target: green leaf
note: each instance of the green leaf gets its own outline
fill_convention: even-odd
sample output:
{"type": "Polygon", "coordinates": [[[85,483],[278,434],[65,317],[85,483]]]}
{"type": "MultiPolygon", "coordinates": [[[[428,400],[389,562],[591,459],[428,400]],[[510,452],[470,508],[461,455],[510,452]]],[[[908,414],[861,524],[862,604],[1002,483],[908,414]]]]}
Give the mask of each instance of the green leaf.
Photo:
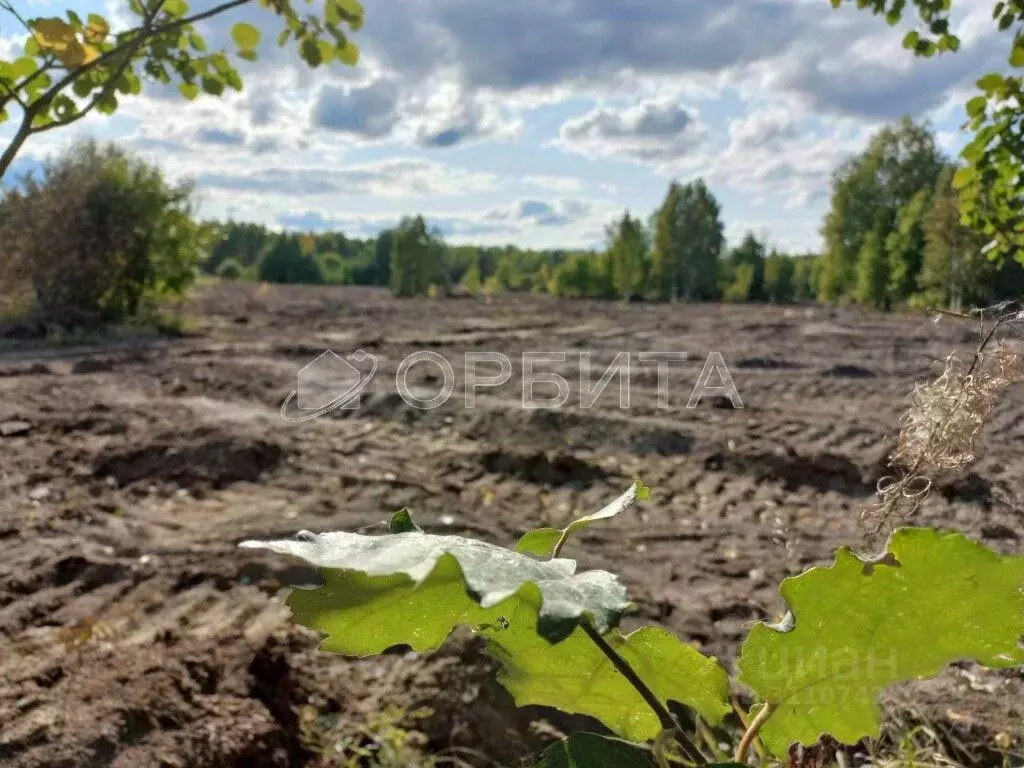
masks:
{"type": "Polygon", "coordinates": [[[389,532],[393,534],[397,533],[420,532],[422,529],[416,524],[407,508],[403,508],[394,513],[389,524],[389,532]]]}
{"type": "MultiPolygon", "coordinates": [[[[976,142],[969,142],[963,149],[960,154],[961,157],[970,163],[975,164],[985,155],[985,147],[976,142]]],[[[962,210],[964,201],[961,201],[961,208],[962,210]]]]}
{"type": "Polygon", "coordinates": [[[319,568],[327,586],[318,590],[293,592],[288,601],[300,623],[329,634],[322,647],[326,650],[360,656],[375,654],[400,643],[421,651],[438,647],[455,626],[491,623],[516,604],[528,603],[536,613],[535,625],[519,631],[537,632],[552,644],[567,637],[585,613],[602,634],[615,625],[629,604],[623,584],[613,575],[602,570],[577,573],[575,560],[563,559],[540,561],[494,545],[457,536],[446,536],[414,532],[374,536],[343,532],[319,534],[302,532],[293,540],[243,542],[240,546],[266,549],[296,556],[319,568]]]}
{"type": "MultiPolygon", "coordinates": [[[[531,621],[528,606],[522,604],[503,613],[509,629],[487,627],[480,631],[488,640],[487,652],[503,664],[497,679],[512,695],[518,707],[533,704],[554,707],[564,712],[584,714],[596,718],[619,736],[636,742],[655,738],[661,730],[660,722],[642,698],[585,633],[578,627],[565,641],[552,645],[530,632],[516,631],[531,621]]],[[[661,628],[645,627],[625,636],[616,631],[604,635],[606,642],[626,661],[661,701],[675,700],[693,709],[709,722],[719,723],[730,710],[728,674],[715,658],[706,656],[661,628]]]]}
{"type": "Polygon", "coordinates": [[[231,35],[232,39],[239,48],[243,50],[251,50],[259,45],[261,38],[261,33],[257,28],[247,23],[239,22],[234,25],[231,30],[231,35]]]}
{"type": "Polygon", "coordinates": [[[328,0],[325,4],[325,19],[328,24],[333,25],[339,25],[342,21],[341,10],[337,0],[328,0]]]}
{"type": "Polygon", "coordinates": [[[137,76],[132,71],[126,71],[120,77],[116,85],[117,90],[122,94],[131,95],[138,95],[141,91],[141,83],[137,76]]]}
{"type": "Polygon", "coordinates": [[[189,10],[189,4],[184,0],[165,0],[162,6],[162,10],[172,16],[179,17],[185,16],[189,10]]]}
{"type": "Polygon", "coordinates": [[[965,166],[957,170],[954,175],[952,181],[952,185],[954,189],[961,189],[974,181],[978,176],[977,169],[972,166],[965,166]]]}
{"type": "Polygon", "coordinates": [[[322,58],[318,42],[315,38],[304,38],[300,46],[300,54],[304,61],[312,67],[315,68],[322,64],[322,58]]]}
{"type": "Polygon", "coordinates": [[[912,30],[907,32],[903,39],[902,44],[905,49],[915,49],[920,40],[920,35],[916,30],[912,30]]]}
{"type": "Polygon", "coordinates": [[[650,753],[631,743],[586,732],[577,732],[567,738],[548,747],[535,768],[653,768],[654,764],[650,759],[650,753]]]}
{"type": "Polygon", "coordinates": [[[201,86],[203,91],[208,94],[215,96],[220,96],[224,90],[224,82],[216,77],[211,75],[204,75],[201,79],[201,86]]]}
{"type": "Polygon", "coordinates": [[[977,80],[977,86],[986,93],[990,94],[1001,89],[1004,83],[1004,77],[998,73],[989,73],[977,80]]]}
{"type": "Polygon", "coordinates": [[[190,101],[194,100],[198,97],[200,90],[196,84],[188,82],[184,82],[179,85],[179,90],[183,97],[190,101]]]}
{"type": "Polygon", "coordinates": [[[244,60],[252,62],[257,60],[258,56],[256,52],[252,50],[242,50],[238,51],[237,55],[244,60]]]}
{"type": "Polygon", "coordinates": [[[204,38],[196,32],[190,32],[188,36],[189,43],[191,47],[198,51],[203,52],[207,49],[207,46],[204,38]]]}
{"type": "Polygon", "coordinates": [[[987,96],[977,96],[970,99],[966,104],[966,109],[968,116],[975,117],[985,112],[988,102],[987,96]]]}
{"type": "Polygon", "coordinates": [[[515,547],[515,551],[540,557],[550,557],[555,546],[562,536],[562,530],[553,528],[540,528],[528,532],[521,537],[515,547]]]}
{"type": "Polygon", "coordinates": [[[220,74],[225,75],[233,69],[227,56],[223,52],[214,53],[211,58],[214,68],[220,74]]]}
{"type": "Polygon", "coordinates": [[[528,532],[519,541],[516,546],[516,551],[546,557],[551,556],[557,543],[561,539],[586,528],[598,521],[614,517],[637,501],[649,499],[650,489],[637,480],[626,492],[597,512],[579,518],[573,521],[564,529],[543,528],[528,532]]]}
{"type": "Polygon", "coordinates": [[[360,51],[358,47],[354,42],[348,41],[345,46],[341,48],[337,52],[338,57],[341,62],[349,66],[357,65],[360,51]]]}
{"type": "Polygon", "coordinates": [[[109,115],[114,113],[118,107],[118,102],[116,96],[112,93],[111,93],[97,100],[96,105],[96,109],[102,114],[109,115]]]}
{"type": "Polygon", "coordinates": [[[791,743],[814,744],[825,731],[844,744],[879,734],[878,695],[892,682],[933,677],[954,660],[971,659],[990,667],[1011,667],[1024,662],[1024,650],[1017,644],[1024,631],[1024,557],[1001,556],[959,534],[944,534],[928,528],[902,528],[892,534],[884,557],[862,562],[846,547],[839,549],[833,566],[813,569],[782,582],[780,592],[791,610],[790,620],[774,627],[761,623],[752,628],[739,658],[740,680],[777,708],[759,732],[766,746],[776,757],[784,757],[791,743]]]}
{"type": "Polygon", "coordinates": [[[95,86],[89,77],[82,76],[75,79],[72,85],[72,89],[75,94],[81,98],[85,98],[91,93],[95,86]]]}
{"type": "Polygon", "coordinates": [[[359,0],[337,0],[339,6],[343,12],[351,18],[363,18],[365,11],[364,7],[359,0]]]}
{"type": "Polygon", "coordinates": [[[38,66],[35,60],[29,57],[21,57],[12,62],[10,66],[10,71],[14,78],[18,80],[31,76],[37,70],[38,66]]]}
{"type": "Polygon", "coordinates": [[[1011,53],[1009,61],[1011,66],[1016,67],[1024,67],[1024,39],[1016,44],[1011,53]]]}

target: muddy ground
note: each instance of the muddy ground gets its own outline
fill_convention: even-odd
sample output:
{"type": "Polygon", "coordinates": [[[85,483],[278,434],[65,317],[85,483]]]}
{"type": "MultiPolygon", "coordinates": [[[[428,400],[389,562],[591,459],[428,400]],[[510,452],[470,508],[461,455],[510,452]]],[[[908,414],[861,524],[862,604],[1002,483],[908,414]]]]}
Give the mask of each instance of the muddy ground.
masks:
{"type": "MultiPolygon", "coordinates": [[[[749,623],[780,615],[779,579],[827,559],[838,544],[864,545],[860,512],[869,502],[906,395],[949,351],[971,352],[976,331],[954,323],[817,308],[627,305],[533,297],[397,301],[379,290],[206,286],[184,311],[193,333],[182,339],[86,349],[8,349],[0,355],[0,759],[3,766],[323,766],[325,723],[360,723],[391,706],[434,711],[415,723],[433,750],[456,749],[469,763],[512,765],[551,736],[529,724],[547,712],[514,709],[473,642],[462,639],[426,659],[399,653],[357,662],[315,653],[316,636],[291,624],[283,602],[288,584],[307,583],[311,574],[283,557],[235,548],[242,539],[378,525],[394,509],[408,505],[426,527],[511,544],[523,531],[596,509],[640,475],[655,493],[640,511],[586,532],[567,554],[623,575],[644,621],[662,624],[731,664],[749,623]],[[343,354],[363,348],[381,363],[359,406],[304,423],[284,423],[278,411],[299,370],[327,347],[343,354]],[[591,409],[580,409],[577,352],[592,350],[596,375],[619,352],[684,351],[690,360],[672,365],[660,405],[654,365],[632,370],[629,408],[619,408],[615,381],[591,409]],[[439,353],[454,364],[458,386],[449,403],[428,412],[410,407],[395,393],[397,361],[419,349],[439,353]],[[522,351],[569,352],[567,363],[537,366],[562,372],[572,385],[568,404],[557,411],[521,408],[522,351]],[[481,392],[473,410],[462,400],[462,354],[471,351],[499,351],[514,361],[508,384],[481,392]],[[741,410],[714,396],[685,407],[707,354],[721,352],[745,406],[741,410]]],[[[1002,552],[1022,552],[1024,464],[1022,393],[1013,391],[999,409],[981,446],[982,459],[969,475],[944,482],[925,520],[970,533],[1002,552]]],[[[897,690],[885,702],[892,715],[931,723],[983,759],[997,732],[1024,738],[1024,679],[1019,671],[997,674],[960,664],[935,681],[897,690]]],[[[427,397],[442,385],[429,366],[417,366],[408,379],[427,397]]]]}

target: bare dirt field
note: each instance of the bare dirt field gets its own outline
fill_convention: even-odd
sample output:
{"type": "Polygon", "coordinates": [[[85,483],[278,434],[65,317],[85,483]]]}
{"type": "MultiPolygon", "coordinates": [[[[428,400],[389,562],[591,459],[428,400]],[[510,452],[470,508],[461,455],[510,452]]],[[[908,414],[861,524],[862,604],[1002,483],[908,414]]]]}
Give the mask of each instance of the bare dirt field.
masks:
{"type": "MultiPolygon", "coordinates": [[[[315,652],[315,635],[292,624],[283,602],[288,585],[312,582],[312,574],[283,557],[235,548],[240,540],[376,525],[405,505],[429,531],[469,534],[509,546],[524,531],[597,509],[640,476],[655,493],[639,510],[587,531],[565,551],[585,565],[620,572],[641,612],[630,622],[660,623],[731,665],[750,622],[781,615],[778,581],[811,565],[828,562],[839,543],[866,547],[859,514],[870,500],[907,393],[951,351],[972,352],[976,330],[954,323],[817,308],[631,305],[522,296],[449,300],[394,300],[381,290],[205,286],[185,311],[196,330],[183,339],[88,349],[7,349],[0,359],[0,765],[15,767],[325,766],[317,729],[331,715],[358,722],[389,706],[434,711],[415,723],[433,749],[469,748],[468,762],[513,765],[549,738],[529,724],[547,712],[515,709],[491,676],[493,664],[466,638],[424,659],[400,652],[358,662],[315,652]],[[371,352],[382,366],[359,406],[300,424],[284,423],[278,411],[300,368],[326,349],[371,352]],[[592,409],[579,409],[577,352],[592,350],[595,381],[617,352],[686,351],[690,361],[674,364],[660,405],[654,366],[632,370],[629,408],[620,408],[614,380],[592,409]],[[398,361],[417,350],[433,350],[453,363],[458,384],[451,400],[434,410],[413,409],[395,391],[398,361]],[[567,362],[537,367],[561,372],[573,386],[568,403],[558,410],[524,410],[520,403],[522,351],[567,351],[567,362]],[[467,351],[498,351],[514,361],[510,382],[481,392],[473,409],[464,407],[462,356],[467,351]],[[711,397],[685,407],[705,359],[713,350],[723,354],[745,408],[711,397]]],[[[981,461],[968,476],[945,480],[920,521],[970,533],[1001,552],[1023,552],[1024,464],[1022,393],[1015,390],[1001,405],[980,446],[981,461]]],[[[1024,739],[1024,677],[1019,671],[996,674],[963,663],[934,681],[897,689],[885,698],[890,714],[931,722],[972,749],[978,763],[996,759],[984,749],[1000,731],[1024,739]]],[[[436,370],[424,364],[410,371],[410,383],[433,394],[442,385],[436,370]]]]}

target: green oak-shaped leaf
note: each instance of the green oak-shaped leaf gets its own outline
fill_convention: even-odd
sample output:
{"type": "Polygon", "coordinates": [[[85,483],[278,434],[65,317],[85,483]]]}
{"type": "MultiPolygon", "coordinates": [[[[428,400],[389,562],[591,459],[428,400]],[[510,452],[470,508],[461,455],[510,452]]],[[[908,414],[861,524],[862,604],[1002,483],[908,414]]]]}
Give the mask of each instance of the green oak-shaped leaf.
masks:
{"type": "Polygon", "coordinates": [[[597,512],[575,519],[565,529],[545,528],[536,529],[525,534],[517,542],[516,551],[544,557],[550,557],[559,541],[575,532],[588,527],[595,522],[614,517],[639,500],[649,499],[650,489],[637,480],[628,490],[597,512]]]}
{"type": "Polygon", "coordinates": [[[833,566],[813,569],[783,581],[779,591],[791,610],[783,626],[755,625],[744,643],[739,661],[740,679],[777,709],[760,730],[761,738],[772,753],[783,758],[793,741],[810,746],[825,732],[844,743],[854,743],[864,737],[877,736],[879,728],[878,696],[890,683],[932,677],[953,661],[969,658],[989,667],[1011,667],[1024,662],[1019,640],[1024,633],[1024,558],[997,554],[959,534],[944,534],[928,528],[901,528],[892,533],[885,556],[865,563],[846,548],[839,549],[833,566]]]}
{"type": "Polygon", "coordinates": [[[650,753],[634,744],[592,733],[578,732],[548,747],[534,768],[654,768],[654,763],[650,758],[650,753]]]}
{"type": "MultiPolygon", "coordinates": [[[[507,628],[489,627],[480,631],[488,640],[488,652],[504,665],[497,679],[512,694],[517,706],[536,704],[555,707],[564,712],[586,714],[599,720],[618,735],[633,742],[654,739],[662,729],[659,720],[642,698],[584,632],[578,628],[565,640],[553,646],[532,633],[514,631],[517,627],[528,626],[531,618],[525,605],[520,613],[511,607],[504,615],[507,628]]],[[[663,629],[647,626],[625,636],[616,631],[606,634],[604,639],[630,666],[661,701],[675,700],[693,709],[709,722],[720,723],[729,710],[729,676],[716,659],[704,655],[663,629]]]]}
{"type": "Polygon", "coordinates": [[[293,590],[288,602],[300,623],[329,634],[321,647],[325,650],[359,656],[375,654],[400,643],[421,651],[438,647],[456,625],[495,623],[502,614],[526,602],[535,617],[532,626],[521,631],[537,632],[550,642],[559,642],[569,635],[584,613],[602,634],[612,628],[629,605],[624,586],[614,575],[604,571],[576,572],[576,561],[562,558],[542,561],[491,544],[460,537],[411,532],[374,536],[343,532],[315,534],[303,530],[294,540],[241,542],[242,547],[266,549],[298,557],[319,568],[326,585],[315,590],[293,590]]]}

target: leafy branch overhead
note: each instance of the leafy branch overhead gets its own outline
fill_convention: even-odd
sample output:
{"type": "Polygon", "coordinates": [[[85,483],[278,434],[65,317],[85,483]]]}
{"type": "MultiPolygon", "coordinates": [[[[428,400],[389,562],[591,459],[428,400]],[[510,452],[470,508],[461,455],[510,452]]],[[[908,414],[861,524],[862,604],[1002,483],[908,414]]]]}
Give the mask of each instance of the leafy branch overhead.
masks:
{"type": "MultiPolygon", "coordinates": [[[[992,6],[992,20],[998,32],[1006,34],[1008,42],[1007,71],[983,74],[976,83],[980,93],[966,102],[967,127],[974,136],[960,153],[966,165],[956,173],[954,184],[960,191],[963,221],[988,238],[988,253],[994,258],[1009,257],[1024,261],[1024,73],[1024,0],[998,0],[992,6]]],[[[923,28],[913,29],[906,33],[902,45],[918,56],[927,57],[960,50],[961,42],[950,27],[952,0],[911,0],[923,28]]],[[[856,0],[858,8],[867,8],[895,26],[903,18],[907,0],[856,0]]],[[[840,7],[844,0],[830,0],[834,8],[840,7]]]]}
{"type": "Polygon", "coordinates": [[[175,86],[186,99],[193,100],[203,93],[218,97],[228,89],[241,91],[245,84],[231,58],[255,62],[262,35],[258,27],[239,22],[230,29],[234,50],[210,50],[197,25],[201,22],[255,2],[280,19],[279,47],[293,43],[302,59],[312,68],[334,61],[353,66],[358,61],[359,49],[347,34],[361,29],[365,9],[358,0],[325,0],[321,13],[301,14],[289,0],[229,0],[202,10],[192,10],[186,0],[128,0],[128,11],[139,20],[135,27],[114,31],[106,18],[92,12],[84,18],[69,9],[65,17],[27,18],[18,11],[11,0],[0,0],[0,19],[7,15],[21,27],[26,37],[20,57],[0,61],[0,123],[20,118],[15,136],[0,156],[0,179],[30,135],[72,124],[93,111],[108,115],[116,111],[121,97],[140,94],[145,84],[175,86]]]}

